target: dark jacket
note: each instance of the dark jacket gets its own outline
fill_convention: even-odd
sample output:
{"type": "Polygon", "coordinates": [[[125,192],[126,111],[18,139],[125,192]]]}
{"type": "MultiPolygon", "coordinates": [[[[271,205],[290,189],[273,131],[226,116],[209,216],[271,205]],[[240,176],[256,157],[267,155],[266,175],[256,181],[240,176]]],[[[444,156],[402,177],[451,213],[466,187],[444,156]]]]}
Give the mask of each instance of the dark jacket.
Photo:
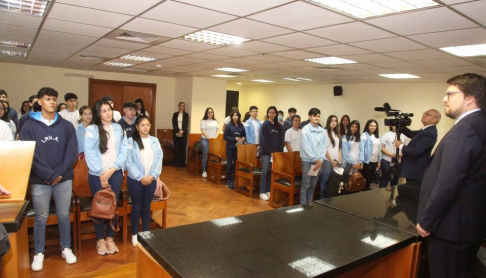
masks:
{"type": "Polygon", "coordinates": [[[285,135],[285,133],[288,129],[292,128],[292,121],[290,117],[287,117],[284,122],[283,125],[284,130],[283,132],[285,135]]]}
{"type": "Polygon", "coordinates": [[[483,110],[466,116],[449,131],[440,143],[426,168],[420,191],[418,215],[418,222],[422,228],[439,238],[455,242],[463,242],[476,243],[484,241],[486,237],[486,114],[483,110]]]}
{"type": "Polygon", "coordinates": [[[29,182],[39,184],[45,184],[45,181],[52,183],[58,176],[62,176],[61,182],[73,179],[73,167],[77,159],[78,153],[78,144],[75,129],[71,122],[61,118],[57,113],[52,124],[49,126],[39,120],[41,112],[35,112],[31,114],[31,119],[25,123],[20,134],[21,141],[35,141],[36,143],[33,162],[29,182]]]}
{"type": "Polygon", "coordinates": [[[229,148],[236,148],[236,137],[242,137],[246,138],[246,136],[245,129],[243,124],[238,125],[240,126],[235,126],[231,123],[227,125],[226,126],[226,127],[223,134],[223,138],[226,142],[226,147],[229,148]]]}
{"type": "Polygon", "coordinates": [[[25,114],[20,117],[19,122],[18,129],[17,131],[19,135],[20,133],[20,132],[24,124],[31,119],[30,115],[32,111],[29,111],[25,113],[25,114]]]}
{"type": "MultiPolygon", "coordinates": [[[[182,125],[183,135],[187,137],[188,131],[189,117],[188,113],[184,112],[183,113],[183,120],[182,125]]],[[[173,115],[172,119],[173,133],[175,138],[175,134],[179,132],[180,129],[178,127],[178,116],[179,112],[175,112],[173,115]]]]}
{"type": "Polygon", "coordinates": [[[400,177],[416,180],[422,180],[426,166],[431,154],[433,148],[437,140],[437,127],[434,125],[420,131],[411,131],[406,129],[402,132],[408,137],[413,137],[409,144],[407,146],[403,146],[402,151],[403,154],[401,166],[400,177]]]}
{"type": "Polygon", "coordinates": [[[14,123],[16,127],[17,130],[19,130],[18,115],[17,111],[15,109],[11,108],[9,108],[8,115],[9,119],[11,119],[14,123]]]}
{"type": "Polygon", "coordinates": [[[284,145],[284,134],[282,125],[276,121],[272,124],[269,120],[265,120],[261,127],[260,138],[259,142],[260,150],[259,148],[260,155],[269,155],[275,152],[282,152],[284,145]]]}
{"type": "Polygon", "coordinates": [[[118,122],[118,123],[124,129],[128,139],[132,137],[134,132],[136,129],[135,120],[136,122],[136,116],[134,119],[132,124],[131,125],[126,122],[125,120],[125,116],[123,116],[118,122]]]}

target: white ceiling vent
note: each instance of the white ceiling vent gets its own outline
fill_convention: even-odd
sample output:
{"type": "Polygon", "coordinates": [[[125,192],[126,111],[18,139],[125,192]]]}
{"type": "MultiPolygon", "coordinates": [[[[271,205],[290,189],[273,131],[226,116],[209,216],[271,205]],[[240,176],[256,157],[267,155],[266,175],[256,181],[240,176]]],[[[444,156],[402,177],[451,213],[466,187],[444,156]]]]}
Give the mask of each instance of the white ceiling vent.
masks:
{"type": "Polygon", "coordinates": [[[117,36],[116,39],[144,43],[149,44],[160,39],[159,37],[152,35],[145,34],[134,32],[123,32],[123,33],[117,36]]]}

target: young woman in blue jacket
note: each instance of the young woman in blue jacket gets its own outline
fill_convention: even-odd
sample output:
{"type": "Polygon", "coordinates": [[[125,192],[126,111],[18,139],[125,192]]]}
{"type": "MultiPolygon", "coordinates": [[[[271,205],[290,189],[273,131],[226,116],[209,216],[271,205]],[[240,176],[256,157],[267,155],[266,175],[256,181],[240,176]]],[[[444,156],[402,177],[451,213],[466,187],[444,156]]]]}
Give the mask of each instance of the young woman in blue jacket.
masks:
{"type": "Polygon", "coordinates": [[[137,242],[137,235],[139,228],[139,224],[140,216],[142,219],[142,227],[143,231],[148,231],[151,217],[150,210],[152,200],[156,187],[157,180],[162,170],[162,163],[163,153],[158,139],[148,134],[151,127],[150,119],[144,115],[139,115],[135,122],[136,129],[133,134],[132,138],[128,139],[127,169],[128,173],[127,184],[128,190],[132,200],[132,212],[131,216],[132,234],[132,244],[135,246],[137,242]]]}
{"type": "Polygon", "coordinates": [[[381,144],[378,126],[377,120],[371,119],[367,121],[362,134],[361,137],[362,144],[360,146],[360,156],[363,162],[363,168],[362,172],[363,176],[366,180],[366,186],[365,190],[370,190],[370,185],[372,180],[374,180],[376,170],[380,168],[381,164],[381,144]]]}
{"type": "Polygon", "coordinates": [[[349,180],[351,170],[358,171],[362,168],[362,158],[360,155],[360,151],[362,143],[361,141],[361,137],[359,133],[360,128],[360,124],[358,120],[353,120],[348,126],[348,130],[345,136],[342,137],[342,166],[344,169],[342,177],[343,184],[347,184],[349,180]]]}
{"type": "MultiPolygon", "coordinates": [[[[127,138],[122,127],[113,121],[113,110],[111,105],[105,100],[99,100],[94,106],[92,123],[87,128],[85,134],[84,149],[85,157],[89,171],[89,175],[88,179],[90,188],[93,195],[104,187],[110,186],[115,193],[118,200],[123,180],[123,172],[127,157],[127,138]]],[[[106,239],[104,239],[103,230],[104,223],[94,223],[97,237],[97,250],[100,255],[114,254],[120,252],[113,240],[114,232],[108,220],[106,222],[106,239]]],[[[103,222],[99,218],[97,222],[103,222]]],[[[114,219],[112,224],[116,224],[114,219]]]]}
{"type": "Polygon", "coordinates": [[[234,183],[235,165],[237,157],[237,150],[236,143],[244,143],[246,136],[245,129],[241,121],[241,113],[237,110],[233,110],[230,115],[231,117],[231,122],[227,125],[224,131],[223,138],[226,142],[226,146],[227,162],[226,170],[227,186],[229,188],[234,189],[234,183]]]}

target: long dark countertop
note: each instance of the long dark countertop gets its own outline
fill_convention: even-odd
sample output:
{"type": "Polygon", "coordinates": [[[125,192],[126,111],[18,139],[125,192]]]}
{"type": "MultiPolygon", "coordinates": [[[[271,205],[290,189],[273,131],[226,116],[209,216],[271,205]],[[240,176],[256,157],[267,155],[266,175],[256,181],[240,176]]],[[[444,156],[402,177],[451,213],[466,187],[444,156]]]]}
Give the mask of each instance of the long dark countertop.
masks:
{"type": "Polygon", "coordinates": [[[388,191],[384,188],[367,191],[325,199],[318,200],[316,203],[320,204],[365,218],[371,220],[400,229],[404,231],[416,234],[416,219],[418,204],[418,199],[419,189],[404,184],[402,185],[394,186],[392,191],[388,191]],[[394,202],[391,201],[393,198],[394,202]]]}
{"type": "Polygon", "coordinates": [[[313,276],[334,277],[406,246],[417,241],[417,236],[386,225],[321,205],[306,207],[300,205],[291,207],[177,227],[172,228],[139,233],[139,241],[142,245],[172,277],[300,277],[313,276]]]}
{"type": "Polygon", "coordinates": [[[8,203],[0,203],[0,222],[4,225],[7,232],[12,233],[17,232],[20,228],[21,225],[27,214],[27,209],[29,201],[24,202],[8,203]]]}

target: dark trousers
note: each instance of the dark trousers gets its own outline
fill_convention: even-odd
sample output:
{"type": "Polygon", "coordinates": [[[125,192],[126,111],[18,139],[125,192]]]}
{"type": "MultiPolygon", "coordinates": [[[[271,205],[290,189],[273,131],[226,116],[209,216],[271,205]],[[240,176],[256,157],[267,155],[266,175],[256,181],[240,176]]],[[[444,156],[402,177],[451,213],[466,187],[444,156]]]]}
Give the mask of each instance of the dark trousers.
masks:
{"type": "Polygon", "coordinates": [[[150,210],[152,201],[156,187],[157,182],[156,178],[150,185],[145,186],[140,182],[130,178],[131,177],[127,177],[127,183],[128,191],[130,195],[132,200],[131,227],[132,231],[132,235],[136,235],[139,230],[139,221],[142,217],[142,227],[143,231],[148,231],[150,226],[150,222],[151,216],[150,210]]]}
{"type": "Polygon", "coordinates": [[[175,167],[185,167],[186,165],[186,156],[187,138],[187,134],[185,134],[181,137],[178,137],[174,136],[174,151],[175,167]]]}
{"type": "Polygon", "coordinates": [[[480,247],[481,243],[468,243],[454,242],[438,238],[432,235],[426,238],[430,276],[432,278],[462,278],[471,277],[471,269],[476,259],[477,253],[480,247]]]}
{"type": "Polygon", "coordinates": [[[235,147],[226,147],[227,162],[226,169],[226,173],[227,183],[234,183],[235,175],[235,165],[237,157],[237,148],[235,147]]]}
{"type": "Polygon", "coordinates": [[[389,182],[391,182],[390,185],[393,186],[398,184],[398,177],[396,174],[394,179],[391,179],[391,164],[389,161],[382,159],[381,164],[381,176],[380,183],[379,187],[382,188],[387,186],[389,182]]]}
{"type": "Polygon", "coordinates": [[[362,175],[366,180],[366,186],[365,190],[369,190],[370,188],[371,182],[375,179],[375,175],[377,167],[377,162],[370,162],[368,163],[363,163],[362,175]]]}
{"type": "Polygon", "coordinates": [[[407,177],[406,182],[407,184],[414,187],[420,188],[422,181],[423,180],[408,179],[407,177]]]}
{"type": "Polygon", "coordinates": [[[353,165],[351,164],[346,164],[346,167],[345,165],[342,177],[342,181],[344,184],[345,186],[348,182],[350,177],[350,172],[352,169],[353,165]]]}
{"type": "MultiPolygon", "coordinates": [[[[111,189],[116,195],[116,199],[118,203],[119,195],[121,188],[123,180],[123,174],[122,169],[114,172],[110,179],[108,181],[111,187],[111,189]]],[[[103,232],[105,224],[106,226],[106,237],[113,237],[114,233],[113,229],[112,229],[109,221],[105,221],[102,219],[96,219],[99,223],[94,223],[97,239],[104,239],[103,232]]],[[[89,174],[88,179],[89,185],[93,196],[102,188],[100,178],[101,177],[89,174]]],[[[117,225],[116,224],[116,219],[113,220],[113,226],[117,225]]]]}

